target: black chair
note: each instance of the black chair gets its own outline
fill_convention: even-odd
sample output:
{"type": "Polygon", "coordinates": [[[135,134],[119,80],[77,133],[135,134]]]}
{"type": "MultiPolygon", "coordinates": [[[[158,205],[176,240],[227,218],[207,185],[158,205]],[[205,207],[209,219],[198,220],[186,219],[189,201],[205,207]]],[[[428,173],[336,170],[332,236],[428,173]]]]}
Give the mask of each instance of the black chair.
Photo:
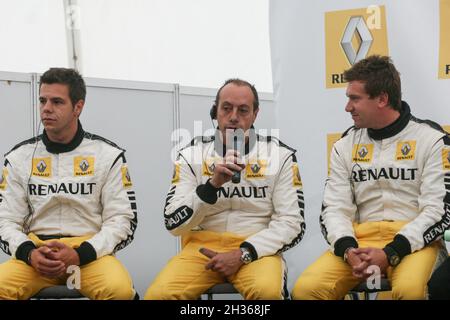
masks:
{"type": "Polygon", "coordinates": [[[380,287],[379,289],[375,288],[369,288],[366,281],[364,281],[359,284],[351,290],[349,291],[348,295],[350,296],[351,300],[360,300],[360,294],[362,293],[364,297],[364,300],[372,300],[370,295],[372,294],[370,293],[376,293],[384,291],[391,291],[391,287],[389,282],[387,278],[382,278],[380,282],[380,287]]]}
{"type": "Polygon", "coordinates": [[[213,295],[216,294],[239,294],[239,293],[234,287],[231,283],[226,282],[224,283],[217,284],[210,288],[202,294],[208,295],[207,296],[207,300],[213,300],[213,295]]]}
{"type": "Polygon", "coordinates": [[[41,290],[30,299],[34,299],[39,300],[48,299],[86,299],[78,290],[74,289],[70,289],[65,285],[57,285],[49,287],[48,287],[41,290]]]}

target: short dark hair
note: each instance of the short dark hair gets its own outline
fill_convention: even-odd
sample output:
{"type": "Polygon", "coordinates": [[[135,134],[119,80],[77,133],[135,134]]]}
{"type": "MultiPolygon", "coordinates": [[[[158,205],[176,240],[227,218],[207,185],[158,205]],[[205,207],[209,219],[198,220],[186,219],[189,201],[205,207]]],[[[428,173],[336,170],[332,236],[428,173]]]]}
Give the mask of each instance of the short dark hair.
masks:
{"type": "Polygon", "coordinates": [[[388,94],[388,102],[393,109],[399,111],[401,110],[401,82],[399,73],[393,64],[390,57],[377,55],[373,55],[361,60],[355,64],[349,69],[344,72],[344,77],[347,82],[354,81],[360,81],[364,82],[365,92],[372,98],[376,97],[383,93],[388,94]]]}
{"type": "Polygon", "coordinates": [[[86,95],[86,86],[84,81],[82,77],[79,72],[74,69],[68,68],[51,68],[43,74],[40,78],[40,86],[45,83],[46,84],[63,84],[68,85],[69,91],[69,96],[71,100],[73,106],[80,100],[85,101],[86,95]]]}
{"type": "Polygon", "coordinates": [[[214,104],[217,109],[219,101],[220,95],[220,94],[223,88],[227,85],[231,83],[236,85],[239,86],[246,86],[250,88],[253,94],[254,99],[253,102],[253,111],[257,110],[259,107],[259,99],[257,91],[255,87],[255,86],[244,80],[237,78],[231,78],[227,80],[226,80],[224,84],[218,90],[216,95],[214,104]]]}

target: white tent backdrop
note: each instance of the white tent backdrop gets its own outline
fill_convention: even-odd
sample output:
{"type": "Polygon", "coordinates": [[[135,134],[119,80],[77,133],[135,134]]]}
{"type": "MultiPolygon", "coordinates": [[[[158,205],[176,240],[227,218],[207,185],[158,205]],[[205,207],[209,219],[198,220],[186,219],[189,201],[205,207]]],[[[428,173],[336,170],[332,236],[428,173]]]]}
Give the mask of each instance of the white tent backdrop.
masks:
{"type": "Polygon", "coordinates": [[[66,37],[71,34],[66,19],[73,13],[75,34],[79,36],[77,52],[82,62],[80,70],[87,77],[174,83],[190,86],[215,88],[222,84],[225,79],[238,76],[249,80],[261,91],[272,92],[272,83],[268,29],[268,0],[197,0],[193,1],[177,0],[28,0],[0,0],[0,39],[5,47],[0,52],[0,70],[19,72],[42,72],[52,66],[70,66],[66,37]]]}

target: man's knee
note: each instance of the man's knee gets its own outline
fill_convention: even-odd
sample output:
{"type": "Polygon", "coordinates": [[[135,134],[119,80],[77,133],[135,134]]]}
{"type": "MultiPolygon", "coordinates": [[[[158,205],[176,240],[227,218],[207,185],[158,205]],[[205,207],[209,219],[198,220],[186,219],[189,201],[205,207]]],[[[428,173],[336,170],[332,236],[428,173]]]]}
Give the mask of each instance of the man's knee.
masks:
{"type": "Polygon", "coordinates": [[[148,289],[145,295],[144,300],[177,300],[190,299],[194,299],[197,297],[189,297],[191,298],[185,297],[182,289],[177,290],[172,286],[166,283],[153,283],[148,289]]]}
{"type": "Polygon", "coordinates": [[[298,280],[297,280],[291,293],[291,295],[292,299],[297,300],[307,300],[316,299],[315,295],[313,294],[318,290],[317,285],[317,283],[315,283],[308,278],[303,275],[301,275],[298,280]]]}
{"type": "Polygon", "coordinates": [[[322,281],[318,278],[310,276],[303,274],[297,281],[291,293],[292,299],[297,300],[326,300],[339,299],[337,291],[335,287],[330,287],[326,282],[322,281]]]}
{"type": "Polygon", "coordinates": [[[18,298],[17,291],[15,291],[9,290],[0,285],[0,300],[17,300],[18,298]]]}
{"type": "Polygon", "coordinates": [[[251,284],[250,287],[244,289],[244,298],[248,300],[278,300],[283,299],[283,290],[281,280],[277,283],[275,283],[268,278],[263,278],[251,284]]]}
{"type": "MultiPolygon", "coordinates": [[[[93,294],[86,294],[86,296],[92,299],[99,300],[130,300],[134,299],[136,293],[132,286],[126,281],[121,281],[117,279],[113,280],[111,279],[102,286],[93,290],[87,290],[93,294]]],[[[80,289],[83,291],[83,288],[80,289]]]]}
{"type": "Polygon", "coordinates": [[[409,282],[394,286],[392,289],[392,298],[395,300],[422,300],[426,299],[426,286],[421,285],[416,283],[413,280],[409,281],[409,282]]]}
{"type": "Polygon", "coordinates": [[[26,287],[18,288],[18,287],[2,285],[4,284],[0,281],[0,300],[26,300],[30,298],[32,294],[31,289],[32,288],[26,287]]]}

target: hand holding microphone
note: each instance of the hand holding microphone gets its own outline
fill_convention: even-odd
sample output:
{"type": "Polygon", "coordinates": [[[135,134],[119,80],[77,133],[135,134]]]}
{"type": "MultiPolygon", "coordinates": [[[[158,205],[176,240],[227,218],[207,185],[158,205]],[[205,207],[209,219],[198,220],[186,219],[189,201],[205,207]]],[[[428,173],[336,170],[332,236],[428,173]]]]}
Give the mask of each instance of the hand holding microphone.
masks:
{"type": "Polygon", "coordinates": [[[210,182],[214,187],[219,188],[225,183],[231,180],[235,183],[240,183],[240,172],[245,168],[245,164],[239,164],[239,152],[230,148],[226,153],[225,157],[224,157],[223,161],[215,164],[214,172],[210,182]]]}
{"type": "Polygon", "coordinates": [[[225,183],[231,180],[234,183],[239,183],[241,178],[241,171],[246,167],[240,160],[241,155],[243,151],[241,150],[244,145],[244,134],[233,134],[227,142],[228,149],[226,153],[222,162],[215,164],[214,173],[210,181],[210,182],[214,187],[219,188],[225,183]]]}

